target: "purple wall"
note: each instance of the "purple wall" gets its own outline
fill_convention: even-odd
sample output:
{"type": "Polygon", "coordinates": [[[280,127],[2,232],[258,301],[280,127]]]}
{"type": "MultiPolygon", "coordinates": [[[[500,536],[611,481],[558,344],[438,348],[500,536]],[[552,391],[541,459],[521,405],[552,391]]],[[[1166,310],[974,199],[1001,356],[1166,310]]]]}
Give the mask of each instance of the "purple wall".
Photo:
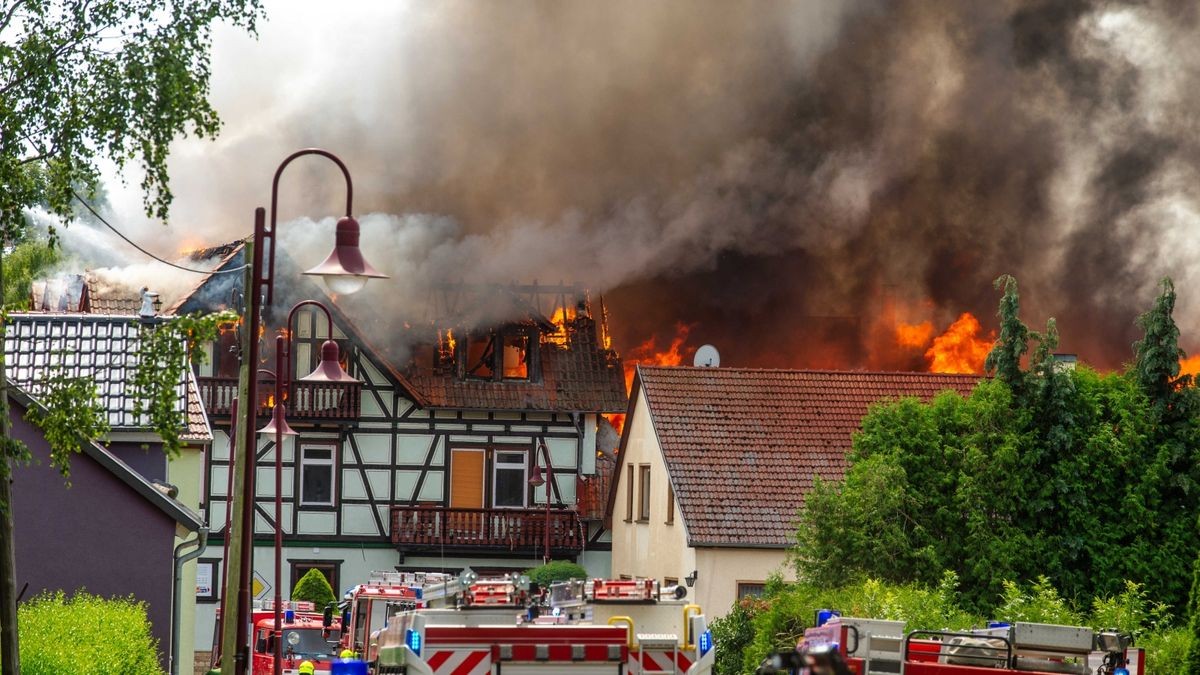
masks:
{"type": "Polygon", "coordinates": [[[165,481],[167,473],[167,460],[160,443],[146,444],[149,448],[143,448],[143,443],[127,442],[113,442],[106,448],[113,454],[134,469],[148,480],[152,481],[156,479],[165,481]]]}
{"type": "Polygon", "coordinates": [[[175,521],[91,457],[81,453],[71,460],[71,488],[67,488],[61,475],[49,463],[49,448],[37,429],[23,419],[24,410],[15,404],[12,409],[13,435],[27,444],[35,460],[28,466],[15,468],[12,492],[16,547],[17,588],[30,584],[23,599],[28,599],[44,590],[63,590],[70,593],[80,588],[104,597],[132,595],[146,603],[154,637],[158,639],[161,662],[169,647],[175,521]]]}

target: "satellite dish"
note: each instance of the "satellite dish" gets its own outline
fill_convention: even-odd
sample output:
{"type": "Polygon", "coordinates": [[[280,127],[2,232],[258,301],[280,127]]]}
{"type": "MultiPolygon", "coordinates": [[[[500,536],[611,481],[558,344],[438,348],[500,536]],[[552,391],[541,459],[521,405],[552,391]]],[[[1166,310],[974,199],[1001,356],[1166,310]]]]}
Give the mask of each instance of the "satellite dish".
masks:
{"type": "Polygon", "coordinates": [[[705,344],[696,351],[693,364],[696,367],[719,367],[720,363],[719,353],[715,347],[711,345],[705,344]]]}

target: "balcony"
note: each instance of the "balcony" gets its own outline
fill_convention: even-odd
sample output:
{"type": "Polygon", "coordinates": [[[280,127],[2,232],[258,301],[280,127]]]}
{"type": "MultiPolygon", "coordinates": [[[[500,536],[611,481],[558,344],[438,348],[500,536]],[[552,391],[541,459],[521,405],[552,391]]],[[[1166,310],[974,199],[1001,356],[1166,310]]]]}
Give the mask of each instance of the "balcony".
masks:
{"type": "Polygon", "coordinates": [[[543,509],[457,509],[434,506],[393,506],[391,510],[391,538],[394,545],[404,552],[443,551],[456,553],[541,554],[545,545],[548,526],[551,556],[574,556],[583,550],[585,533],[576,513],[570,510],[552,509],[548,512],[543,509]]]}
{"type": "Polygon", "coordinates": [[[612,478],[612,462],[605,462],[596,475],[578,477],[576,485],[576,504],[575,508],[582,520],[604,520],[606,512],[612,478]]]}
{"type": "MultiPolygon", "coordinates": [[[[361,408],[361,383],[294,382],[290,387],[284,403],[289,422],[330,420],[335,421],[358,420],[361,408]]],[[[238,378],[200,377],[198,381],[202,401],[209,417],[229,417],[231,404],[237,393],[238,378]]],[[[267,416],[274,403],[274,383],[265,382],[259,384],[259,415],[267,416]]]]}

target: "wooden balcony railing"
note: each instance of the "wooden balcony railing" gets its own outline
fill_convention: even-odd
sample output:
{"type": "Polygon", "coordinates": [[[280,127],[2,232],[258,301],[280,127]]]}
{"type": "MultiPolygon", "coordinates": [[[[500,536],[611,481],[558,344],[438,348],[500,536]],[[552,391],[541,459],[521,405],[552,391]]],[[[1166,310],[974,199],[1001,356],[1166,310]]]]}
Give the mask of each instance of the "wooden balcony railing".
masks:
{"type": "MultiPolygon", "coordinates": [[[[326,420],[354,420],[359,418],[361,409],[361,383],[295,382],[291,383],[285,402],[285,410],[290,422],[307,419],[326,420]]],[[[238,383],[237,378],[201,377],[198,380],[201,398],[210,417],[229,417],[231,404],[237,393],[238,383]]],[[[260,383],[258,394],[260,415],[267,415],[274,404],[274,383],[260,383]]]]}
{"type": "Polygon", "coordinates": [[[551,555],[575,555],[583,549],[585,534],[576,513],[570,510],[552,509],[548,512],[543,509],[458,509],[424,506],[393,506],[391,512],[391,537],[393,544],[405,551],[432,550],[517,552],[521,553],[542,552],[545,546],[547,527],[549,527],[549,544],[551,555]]]}
{"type": "Polygon", "coordinates": [[[576,488],[576,504],[575,508],[582,520],[604,520],[606,512],[612,478],[611,464],[607,463],[598,474],[590,476],[581,476],[577,479],[576,488]]]}

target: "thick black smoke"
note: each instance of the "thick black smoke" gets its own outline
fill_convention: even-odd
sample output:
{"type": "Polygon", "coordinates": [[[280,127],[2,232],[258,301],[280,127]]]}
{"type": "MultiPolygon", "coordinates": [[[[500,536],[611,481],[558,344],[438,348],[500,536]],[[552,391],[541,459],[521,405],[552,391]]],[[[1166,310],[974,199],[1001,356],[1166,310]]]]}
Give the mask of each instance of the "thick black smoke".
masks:
{"type": "MultiPolygon", "coordinates": [[[[896,351],[889,332],[892,321],[932,321],[939,329],[968,309],[991,323],[997,298],[990,282],[1003,272],[1017,275],[1031,324],[1056,315],[1066,348],[1103,367],[1128,359],[1135,315],[1149,303],[1161,275],[1177,277],[1184,334],[1200,341],[1200,299],[1189,299],[1200,214],[1197,140],[1200,125],[1200,36],[1195,5],[1180,1],[895,0],[886,2],[529,2],[410,3],[377,15],[304,22],[284,2],[272,9],[275,22],[254,45],[230,39],[218,44],[214,96],[228,123],[223,138],[210,146],[183,146],[175,161],[176,224],[220,242],[248,227],[252,207],[265,201],[275,163],[297,146],[318,145],[340,152],[355,173],[357,210],[401,215],[363,219],[370,258],[395,278],[352,303],[400,319],[417,311],[424,281],[580,281],[606,294],[619,349],[656,335],[665,342],[680,322],[691,325],[691,342],[715,342],[729,365],[921,367],[921,354],[896,351]]],[[[282,217],[336,212],[342,188],[335,172],[312,161],[288,171],[282,217]]],[[[320,260],[320,228],[289,224],[285,243],[302,265],[320,260]]]]}

